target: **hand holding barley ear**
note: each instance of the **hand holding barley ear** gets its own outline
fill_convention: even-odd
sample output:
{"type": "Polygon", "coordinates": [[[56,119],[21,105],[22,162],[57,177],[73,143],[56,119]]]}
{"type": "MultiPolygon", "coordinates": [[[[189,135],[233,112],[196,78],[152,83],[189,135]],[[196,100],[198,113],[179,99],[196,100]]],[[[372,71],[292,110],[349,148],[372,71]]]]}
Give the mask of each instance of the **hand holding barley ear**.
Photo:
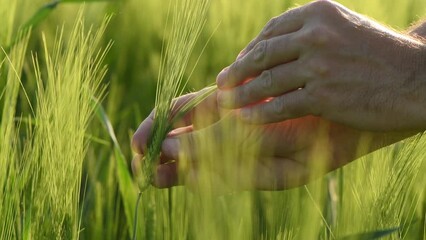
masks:
{"type": "MultiPolygon", "coordinates": [[[[210,152],[215,154],[214,162],[209,171],[214,173],[207,175],[216,177],[211,181],[225,184],[239,190],[255,189],[268,190],[277,190],[290,188],[302,185],[314,178],[348,163],[362,155],[410,136],[411,133],[375,133],[357,130],[316,117],[310,116],[272,124],[256,125],[246,123],[238,119],[238,111],[227,112],[218,107],[216,92],[200,103],[185,115],[182,121],[176,123],[166,139],[162,144],[160,159],[154,168],[154,186],[161,188],[183,185],[196,189],[206,172],[199,169],[206,159],[202,149],[206,139],[213,144],[209,144],[210,152]],[[228,144],[233,144],[238,147],[234,159],[225,158],[224,149],[228,144]],[[254,157],[250,149],[254,147],[258,149],[254,157]],[[363,147],[359,143],[364,141],[371,143],[363,147]]],[[[133,148],[138,154],[132,162],[134,172],[137,176],[143,163],[142,158],[147,149],[149,133],[152,129],[154,120],[152,112],[149,117],[141,123],[133,138],[133,148]]],[[[193,93],[176,99],[176,107],[201,93],[193,93]]]]}
{"type": "MultiPolygon", "coordinates": [[[[221,72],[217,79],[219,90],[196,106],[184,113],[183,120],[162,132],[165,140],[157,144],[158,159],[152,169],[154,176],[152,184],[161,188],[184,184],[196,187],[207,172],[201,170],[200,166],[207,162],[214,182],[224,182],[238,189],[265,189],[272,190],[289,188],[301,185],[316,177],[350,162],[365,154],[413,135],[426,128],[425,99],[423,93],[426,87],[426,77],[425,43],[417,37],[425,32],[425,23],[418,28],[424,30],[412,31],[414,37],[401,34],[386,28],[334,2],[322,0],[289,11],[270,21],[263,30],[241,53],[233,64],[221,72]],[[213,155],[215,161],[207,161],[213,155]]],[[[140,174],[139,169],[144,166],[143,157],[148,154],[151,132],[156,131],[156,114],[152,113],[142,123],[133,138],[133,148],[138,154],[132,163],[136,175],[140,174]]],[[[176,111],[181,104],[203,93],[193,93],[175,99],[171,112],[176,111]]]]}

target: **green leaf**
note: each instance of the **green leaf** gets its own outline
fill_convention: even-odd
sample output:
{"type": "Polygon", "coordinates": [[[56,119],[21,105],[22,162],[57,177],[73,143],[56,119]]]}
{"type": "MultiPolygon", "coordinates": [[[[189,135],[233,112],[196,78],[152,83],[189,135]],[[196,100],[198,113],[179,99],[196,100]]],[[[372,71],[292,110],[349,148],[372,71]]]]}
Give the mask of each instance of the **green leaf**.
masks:
{"type": "Polygon", "coordinates": [[[118,183],[121,196],[124,206],[125,214],[128,226],[129,226],[128,230],[130,235],[132,235],[133,223],[133,215],[135,211],[136,205],[136,201],[138,197],[136,187],[132,179],[124,154],[123,154],[118,142],[113,128],[111,123],[104,109],[97,99],[92,98],[93,105],[97,116],[107,131],[113,143],[114,147],[114,153],[116,161],[117,175],[118,183]]]}
{"type": "Polygon", "coordinates": [[[23,31],[27,31],[30,29],[28,28],[34,27],[40,24],[43,20],[47,18],[47,17],[57,6],[60,2],[61,1],[57,0],[46,4],[39,9],[38,10],[26,23],[21,26],[20,30],[23,31]]]}
{"type": "Polygon", "coordinates": [[[397,228],[393,228],[384,230],[379,230],[371,232],[361,233],[347,236],[340,238],[337,239],[342,240],[369,240],[378,239],[392,234],[398,230],[399,230],[399,227],[395,227],[397,228]]]}

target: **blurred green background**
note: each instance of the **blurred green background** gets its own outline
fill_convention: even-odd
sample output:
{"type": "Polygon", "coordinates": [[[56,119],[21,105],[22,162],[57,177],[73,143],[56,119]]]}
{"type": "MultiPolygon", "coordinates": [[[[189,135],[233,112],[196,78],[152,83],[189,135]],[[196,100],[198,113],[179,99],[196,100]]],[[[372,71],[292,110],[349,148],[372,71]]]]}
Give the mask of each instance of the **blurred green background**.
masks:
{"type": "MultiPolygon", "coordinates": [[[[144,239],[336,239],[340,237],[370,231],[398,228],[393,234],[386,236],[391,239],[426,239],[426,202],[424,196],[426,180],[424,173],[426,169],[424,158],[426,154],[423,137],[384,149],[331,174],[308,186],[282,192],[244,192],[222,197],[194,195],[181,187],[170,190],[151,189],[143,195],[139,212],[138,237],[144,239]]],[[[133,222],[128,210],[135,208],[137,188],[131,184],[126,191],[121,184],[124,173],[126,180],[130,175],[130,162],[133,156],[130,147],[131,136],[140,123],[149,113],[154,105],[156,84],[169,0],[112,0],[108,1],[85,1],[84,10],[85,25],[97,27],[107,14],[112,16],[102,41],[105,47],[111,40],[113,44],[104,62],[109,69],[103,81],[108,90],[102,104],[117,136],[124,158],[122,159],[115,153],[109,132],[102,127],[98,119],[94,118],[87,133],[90,143],[84,162],[81,199],[78,206],[82,213],[79,239],[127,239],[131,237],[133,222]],[[121,159],[127,164],[120,167],[121,159]],[[125,166],[127,172],[119,173],[125,166]],[[127,190],[133,194],[126,195],[127,190]]],[[[240,51],[262,28],[268,20],[292,7],[304,4],[309,1],[273,0],[212,0],[207,23],[189,64],[188,75],[208,39],[212,36],[187,86],[187,91],[198,90],[214,82],[218,72],[233,61],[240,51]]],[[[83,4],[78,0],[57,5],[40,24],[32,30],[23,70],[22,81],[32,103],[36,103],[36,86],[31,53],[43,53],[42,38],[43,34],[49,43],[54,43],[57,30],[64,26],[64,39],[68,38],[78,12],[83,4]]],[[[403,31],[426,14],[426,1],[422,0],[341,0],[342,4],[398,30],[403,31]]],[[[40,0],[0,0],[0,19],[4,19],[1,25],[0,45],[5,48],[10,45],[19,28],[45,4],[51,2],[40,0]]],[[[27,116],[31,112],[22,90],[19,95],[16,116],[27,116]]]]}

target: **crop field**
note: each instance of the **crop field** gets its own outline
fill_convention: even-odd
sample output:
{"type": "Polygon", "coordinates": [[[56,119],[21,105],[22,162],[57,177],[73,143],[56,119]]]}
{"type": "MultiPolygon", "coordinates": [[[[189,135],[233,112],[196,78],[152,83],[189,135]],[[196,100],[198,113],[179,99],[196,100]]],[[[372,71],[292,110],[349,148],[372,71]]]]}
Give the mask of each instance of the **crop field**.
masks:
{"type": "MultiPolygon", "coordinates": [[[[231,122],[225,124],[220,143],[209,133],[199,139],[200,171],[197,186],[179,186],[163,189],[150,186],[152,165],[147,165],[143,172],[143,183],[132,174],[131,161],[135,155],[131,147],[132,135],[155,106],[157,110],[172,97],[214,85],[217,74],[234,61],[239,52],[259,33],[268,20],[289,9],[310,2],[299,0],[72,0],[0,0],[0,239],[263,239],[426,239],[426,136],[419,134],[369,154],[339,169],[315,179],[306,185],[286,190],[271,191],[235,189],[232,182],[236,167],[249,175],[255,167],[255,156],[261,146],[246,144],[250,149],[245,149],[235,141],[246,133],[231,122]],[[206,2],[197,10],[193,6],[206,2]]],[[[340,0],[343,5],[402,32],[426,15],[426,0],[340,0]]],[[[171,128],[159,125],[156,129],[150,161],[156,161],[162,138],[171,128]]],[[[320,162],[331,154],[320,143],[309,155],[320,162]]],[[[373,142],[368,136],[359,143],[360,151],[373,142]]],[[[157,113],[167,124],[168,108],[163,106],[164,113],[157,113]]],[[[318,132],[318,139],[328,137],[318,132]]],[[[213,120],[200,118],[200,123],[213,120]]]]}

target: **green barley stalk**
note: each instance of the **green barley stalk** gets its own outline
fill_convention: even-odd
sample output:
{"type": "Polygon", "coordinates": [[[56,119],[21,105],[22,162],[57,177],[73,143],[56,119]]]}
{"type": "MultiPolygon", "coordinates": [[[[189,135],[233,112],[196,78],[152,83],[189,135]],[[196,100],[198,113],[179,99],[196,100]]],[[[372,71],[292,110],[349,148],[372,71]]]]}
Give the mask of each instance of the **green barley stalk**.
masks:
{"type": "Polygon", "coordinates": [[[159,157],[163,140],[172,129],[173,123],[176,121],[215,90],[214,86],[188,102],[176,110],[173,99],[182,94],[183,89],[187,82],[184,78],[184,74],[190,57],[196,43],[206,22],[209,0],[181,0],[169,4],[169,15],[171,12],[172,21],[170,34],[168,37],[165,49],[163,48],[156,92],[155,111],[155,118],[150,138],[148,149],[144,157],[141,173],[138,180],[140,190],[143,191],[149,186],[153,178],[153,167],[159,157]]]}
{"type": "Polygon", "coordinates": [[[38,56],[34,55],[33,60],[36,74],[37,92],[37,108],[35,116],[36,124],[30,153],[31,161],[34,165],[32,184],[33,195],[31,199],[32,208],[31,231],[30,235],[35,239],[78,239],[81,229],[80,197],[83,168],[83,161],[85,157],[88,145],[86,134],[90,120],[94,112],[92,101],[93,96],[103,96],[104,91],[101,82],[106,72],[106,67],[102,64],[110,45],[105,48],[100,47],[102,37],[110,18],[106,18],[98,28],[86,28],[83,16],[83,10],[81,10],[76,18],[75,24],[68,41],[63,36],[64,29],[58,33],[54,46],[50,47],[44,37],[44,64],[40,65],[38,56]],[[45,70],[41,68],[45,65],[45,70]]]}
{"type": "Polygon", "coordinates": [[[188,79],[184,80],[184,74],[192,52],[197,41],[206,22],[209,0],[182,0],[169,3],[168,16],[172,13],[172,22],[171,31],[165,49],[163,44],[162,55],[159,72],[156,92],[155,109],[155,113],[153,127],[149,140],[149,147],[144,157],[141,172],[138,177],[138,183],[140,191],[137,199],[133,227],[133,239],[137,238],[136,230],[137,224],[137,211],[141,197],[141,193],[149,187],[153,179],[153,168],[160,155],[162,142],[173,128],[173,124],[185,115],[194,107],[201,102],[217,89],[215,87],[211,87],[202,92],[182,105],[177,110],[173,99],[181,95],[184,87],[187,83],[188,79]]]}
{"type": "Polygon", "coordinates": [[[19,141],[19,124],[15,125],[16,108],[18,104],[18,98],[20,85],[22,84],[21,79],[29,37],[29,33],[23,35],[9,54],[5,53],[3,48],[0,49],[5,55],[5,59],[4,63],[0,65],[0,72],[4,72],[5,76],[0,74],[0,81],[4,81],[5,85],[1,92],[0,101],[4,102],[1,108],[2,113],[0,119],[0,211],[1,215],[0,222],[0,239],[9,239],[18,238],[17,233],[19,230],[17,223],[19,219],[21,207],[20,202],[21,193],[20,192],[20,183],[22,180],[22,165],[20,160],[19,141]]]}
{"type": "Polygon", "coordinates": [[[340,240],[353,240],[372,239],[377,239],[385,237],[395,233],[399,230],[399,226],[395,228],[387,229],[368,232],[351,235],[339,238],[337,239],[340,240]]]}

